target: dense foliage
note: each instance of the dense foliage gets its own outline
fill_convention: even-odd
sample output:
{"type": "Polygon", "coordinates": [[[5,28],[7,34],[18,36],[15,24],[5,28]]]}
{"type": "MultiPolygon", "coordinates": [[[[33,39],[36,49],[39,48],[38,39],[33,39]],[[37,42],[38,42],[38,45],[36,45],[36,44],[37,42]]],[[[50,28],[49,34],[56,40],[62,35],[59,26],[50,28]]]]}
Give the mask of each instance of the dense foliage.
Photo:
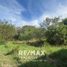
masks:
{"type": "Polygon", "coordinates": [[[4,22],[0,21],[0,41],[3,40],[12,40],[12,39],[16,32],[16,30],[14,26],[14,25],[7,23],[9,22],[4,22]]]}
{"type": "Polygon", "coordinates": [[[20,28],[21,27],[18,28],[13,25],[8,23],[9,22],[3,21],[5,22],[1,21],[0,22],[0,41],[5,40],[17,40],[21,41],[26,40],[24,41],[35,40],[41,40],[42,41],[43,40],[51,44],[61,44],[59,45],[63,44],[67,44],[67,19],[66,18],[61,21],[62,22],[58,21],[61,19],[54,17],[56,18],[47,18],[42,22],[40,23],[40,27],[31,26],[27,25],[20,28]]]}

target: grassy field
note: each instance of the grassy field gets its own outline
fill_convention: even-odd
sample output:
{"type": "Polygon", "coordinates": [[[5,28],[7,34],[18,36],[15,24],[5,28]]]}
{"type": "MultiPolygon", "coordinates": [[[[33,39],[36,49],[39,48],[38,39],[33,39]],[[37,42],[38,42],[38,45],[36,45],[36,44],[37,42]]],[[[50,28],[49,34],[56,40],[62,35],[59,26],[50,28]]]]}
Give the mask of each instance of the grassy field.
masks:
{"type": "Polygon", "coordinates": [[[2,44],[1,42],[0,47],[0,67],[67,67],[67,46],[66,45],[64,46],[65,45],[59,46],[52,46],[46,43],[47,44],[45,44],[41,47],[36,47],[31,45],[25,44],[20,43],[22,44],[20,44],[12,42],[7,42],[6,44],[2,44]],[[45,55],[41,56],[37,55],[39,56],[29,55],[31,56],[28,55],[24,56],[26,55],[21,55],[21,56],[20,58],[19,53],[20,49],[22,51],[26,50],[29,51],[35,51],[33,50],[39,51],[37,50],[41,51],[45,51],[45,55]]]}

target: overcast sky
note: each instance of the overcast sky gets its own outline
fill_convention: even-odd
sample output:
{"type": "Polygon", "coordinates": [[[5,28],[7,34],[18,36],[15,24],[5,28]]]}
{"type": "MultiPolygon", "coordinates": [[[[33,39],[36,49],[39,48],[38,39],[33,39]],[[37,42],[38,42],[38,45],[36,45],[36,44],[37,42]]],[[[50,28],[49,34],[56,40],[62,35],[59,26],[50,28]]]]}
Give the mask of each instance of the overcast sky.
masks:
{"type": "Polygon", "coordinates": [[[28,25],[33,25],[38,26],[38,23],[44,19],[46,18],[44,17],[47,17],[60,16],[64,18],[65,17],[67,17],[67,0],[0,0],[0,18],[1,20],[5,19],[9,21],[13,21],[11,22],[17,26],[28,25]]]}

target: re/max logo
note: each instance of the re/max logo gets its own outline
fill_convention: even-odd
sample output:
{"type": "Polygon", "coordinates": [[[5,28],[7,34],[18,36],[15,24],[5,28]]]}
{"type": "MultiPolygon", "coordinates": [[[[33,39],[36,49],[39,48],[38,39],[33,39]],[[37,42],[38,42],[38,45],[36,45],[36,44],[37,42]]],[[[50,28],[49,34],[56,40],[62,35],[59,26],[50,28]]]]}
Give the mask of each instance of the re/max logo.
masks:
{"type": "Polygon", "coordinates": [[[41,50],[31,50],[33,51],[29,50],[22,50],[24,51],[20,50],[19,49],[19,54],[17,55],[22,56],[27,56],[28,54],[28,56],[32,55],[36,56],[40,55],[38,56],[42,56],[46,54],[46,52],[41,50]]]}

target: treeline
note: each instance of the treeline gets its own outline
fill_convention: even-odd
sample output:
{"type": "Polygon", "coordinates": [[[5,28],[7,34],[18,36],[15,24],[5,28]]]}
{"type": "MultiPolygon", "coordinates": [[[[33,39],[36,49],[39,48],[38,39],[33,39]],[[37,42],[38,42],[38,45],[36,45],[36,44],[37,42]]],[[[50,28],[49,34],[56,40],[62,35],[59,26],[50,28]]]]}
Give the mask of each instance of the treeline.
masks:
{"type": "Polygon", "coordinates": [[[6,21],[0,21],[0,41],[11,41],[15,40],[16,41],[17,40],[22,41],[37,40],[42,41],[42,40],[47,42],[51,44],[55,44],[53,45],[57,44],[61,45],[62,44],[67,44],[67,18],[66,18],[62,20],[61,21],[59,17],[54,17],[56,18],[47,18],[42,22],[38,25],[40,25],[40,27],[30,26],[27,25],[22,27],[16,27],[13,25],[6,21]]]}

